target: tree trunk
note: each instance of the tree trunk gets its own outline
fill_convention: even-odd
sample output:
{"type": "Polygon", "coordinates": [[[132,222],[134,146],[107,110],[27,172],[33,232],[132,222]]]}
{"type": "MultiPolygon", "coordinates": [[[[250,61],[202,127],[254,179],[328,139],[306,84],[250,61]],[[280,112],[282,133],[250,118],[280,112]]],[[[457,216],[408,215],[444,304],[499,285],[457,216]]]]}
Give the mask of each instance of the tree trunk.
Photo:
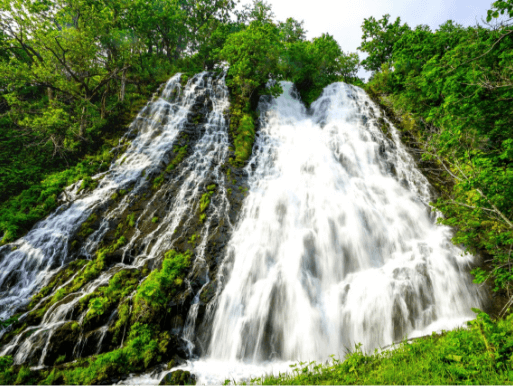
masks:
{"type": "Polygon", "coordinates": [[[119,99],[122,103],[124,101],[125,95],[126,76],[126,69],[124,69],[122,73],[121,85],[119,97],[119,99]]]}
{"type": "Polygon", "coordinates": [[[106,115],[106,101],[108,94],[110,91],[110,82],[108,82],[105,90],[102,96],[101,105],[101,119],[104,119],[106,115]]]}
{"type": "Polygon", "coordinates": [[[53,92],[53,90],[49,87],[47,87],[47,92],[48,100],[51,101],[54,99],[53,92]]]}
{"type": "Polygon", "coordinates": [[[83,138],[84,136],[85,122],[85,118],[86,106],[83,106],[82,111],[80,122],[79,136],[83,138]]]}

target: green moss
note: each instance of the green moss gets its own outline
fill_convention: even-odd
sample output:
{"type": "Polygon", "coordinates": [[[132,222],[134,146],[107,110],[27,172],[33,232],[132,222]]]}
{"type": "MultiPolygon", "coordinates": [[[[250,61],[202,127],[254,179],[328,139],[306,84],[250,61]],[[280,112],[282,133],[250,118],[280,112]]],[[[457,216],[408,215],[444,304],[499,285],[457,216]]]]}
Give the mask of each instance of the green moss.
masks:
{"type": "MultiPolygon", "coordinates": [[[[85,285],[88,282],[97,278],[105,267],[105,259],[120,247],[125,244],[127,240],[123,235],[116,242],[109,246],[101,249],[97,251],[95,260],[89,261],[85,264],[82,263],[83,267],[82,272],[76,275],[72,282],[56,291],[52,297],[42,306],[36,310],[33,311],[29,314],[37,319],[41,319],[50,306],[51,306],[69,294],[75,292],[85,285]]],[[[51,287],[47,287],[32,299],[31,305],[35,305],[38,300],[45,296],[44,293],[48,293],[55,287],[55,283],[51,287]]],[[[58,281],[62,283],[62,278],[58,281]]]]}
{"type": "Polygon", "coordinates": [[[210,199],[212,195],[213,195],[216,188],[216,184],[212,184],[207,187],[207,192],[205,192],[202,196],[200,200],[200,206],[199,210],[200,214],[200,223],[202,223],[206,217],[205,213],[204,213],[208,207],[210,203],[210,199]]]}
{"type": "Polygon", "coordinates": [[[32,374],[29,367],[25,366],[23,366],[19,371],[18,375],[14,384],[19,385],[23,385],[30,384],[34,383],[30,381],[30,379],[32,374]]]}
{"type": "Polygon", "coordinates": [[[154,216],[151,220],[151,222],[155,224],[156,223],[159,221],[159,218],[155,216],[155,218],[154,216]]]}
{"type": "Polygon", "coordinates": [[[199,238],[198,234],[194,234],[189,238],[188,243],[189,244],[190,244],[194,247],[195,247],[197,239],[199,238]]]}
{"type": "Polygon", "coordinates": [[[235,164],[241,165],[248,160],[251,155],[254,142],[255,138],[255,128],[253,119],[250,114],[244,114],[237,129],[237,133],[234,137],[235,153],[235,164]]]}
{"type": "Polygon", "coordinates": [[[151,320],[154,315],[164,309],[167,303],[169,297],[176,293],[177,288],[181,286],[182,282],[182,277],[187,269],[190,265],[191,256],[189,250],[185,253],[181,253],[171,250],[166,253],[160,270],[154,270],[148,276],[140,285],[134,298],[134,320],[142,321],[151,320]]]}
{"type": "Polygon", "coordinates": [[[83,179],[78,191],[87,190],[94,190],[98,185],[99,184],[97,180],[93,180],[90,175],[86,175],[83,179]]]}
{"type": "Polygon", "coordinates": [[[187,153],[187,149],[188,145],[186,143],[186,145],[179,147],[175,147],[174,152],[175,152],[175,156],[166,168],[166,172],[170,172],[176,168],[183,160],[185,157],[187,153]]]}
{"type": "Polygon", "coordinates": [[[55,288],[60,286],[66,282],[73,275],[84,266],[88,261],[83,259],[79,259],[71,262],[52,279],[49,284],[41,289],[37,294],[33,296],[29,305],[28,308],[31,309],[38,304],[41,300],[52,292],[55,288]]]}
{"type": "Polygon", "coordinates": [[[165,175],[161,174],[153,180],[152,188],[155,189],[159,189],[163,183],[164,181],[164,176],[165,175]]]}
{"type": "Polygon", "coordinates": [[[122,335],[124,332],[124,330],[129,322],[131,313],[130,307],[128,299],[119,304],[118,309],[118,318],[112,328],[113,333],[113,340],[112,338],[113,343],[118,343],[122,339],[122,335]]]}
{"type": "Polygon", "coordinates": [[[140,275],[139,270],[122,270],[114,275],[110,281],[108,286],[104,287],[100,287],[91,294],[80,299],[79,303],[82,311],[87,306],[88,310],[84,319],[84,324],[97,319],[102,315],[113,308],[119,301],[127,296],[134,291],[138,284],[140,275]]]}
{"type": "Polygon", "coordinates": [[[125,346],[119,349],[106,353],[79,360],[75,363],[70,364],[64,369],[56,371],[53,378],[62,378],[64,384],[95,384],[108,382],[111,376],[133,372],[139,372],[143,371],[151,365],[156,363],[161,354],[158,336],[154,338],[155,332],[155,327],[144,324],[135,323],[132,327],[125,346]]]}
{"type": "Polygon", "coordinates": [[[127,224],[131,227],[134,227],[135,225],[135,213],[131,213],[133,214],[129,214],[126,219],[127,224]]]}
{"type": "Polygon", "coordinates": [[[94,232],[94,229],[92,229],[93,224],[97,222],[98,218],[98,216],[94,213],[92,213],[82,225],[76,235],[82,238],[85,238],[94,232]]]}
{"type": "Polygon", "coordinates": [[[124,230],[124,226],[122,222],[119,222],[116,228],[115,234],[115,238],[117,238],[121,236],[123,234],[124,230]]]}

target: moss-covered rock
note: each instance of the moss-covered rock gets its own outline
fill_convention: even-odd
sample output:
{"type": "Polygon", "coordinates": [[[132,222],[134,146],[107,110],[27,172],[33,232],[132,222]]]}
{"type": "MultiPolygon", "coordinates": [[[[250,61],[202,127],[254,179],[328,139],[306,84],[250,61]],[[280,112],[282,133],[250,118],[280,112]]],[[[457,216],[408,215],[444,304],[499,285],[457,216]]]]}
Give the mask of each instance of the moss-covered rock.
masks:
{"type": "Polygon", "coordinates": [[[188,371],[180,370],[175,370],[177,371],[170,372],[165,375],[159,384],[160,385],[196,385],[196,376],[188,371]]]}

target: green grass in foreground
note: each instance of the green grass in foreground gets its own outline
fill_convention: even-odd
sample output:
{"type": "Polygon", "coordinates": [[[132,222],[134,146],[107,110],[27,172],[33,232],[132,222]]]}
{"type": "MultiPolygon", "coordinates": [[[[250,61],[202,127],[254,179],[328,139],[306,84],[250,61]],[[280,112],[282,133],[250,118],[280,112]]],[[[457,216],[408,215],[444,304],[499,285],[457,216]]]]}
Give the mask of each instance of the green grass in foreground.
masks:
{"type": "Polygon", "coordinates": [[[499,321],[492,321],[487,314],[479,312],[476,320],[469,322],[469,329],[463,328],[426,337],[407,343],[402,343],[393,350],[367,355],[363,353],[358,345],[353,353],[348,354],[343,362],[333,358],[331,364],[306,363],[302,362],[292,366],[292,373],[252,379],[250,383],[267,385],[278,384],[425,384],[513,384],[513,315],[499,321]]]}
{"type": "MultiPolygon", "coordinates": [[[[487,314],[479,312],[476,319],[470,322],[468,327],[429,336],[400,344],[393,350],[367,355],[363,353],[357,344],[355,351],[346,356],[343,362],[333,358],[332,362],[324,365],[315,363],[299,363],[292,366],[292,373],[279,376],[265,376],[246,382],[225,381],[224,386],[262,385],[260,386],[327,385],[513,385],[513,315],[499,321],[492,321],[487,314]]],[[[152,340],[147,325],[143,326],[138,323],[133,330],[127,344],[123,348],[71,364],[69,368],[54,369],[50,368],[35,373],[24,367],[12,367],[12,359],[8,357],[0,357],[0,385],[67,386],[86,386],[103,384],[110,375],[141,371],[153,360],[154,345],[159,344],[152,340]]]]}

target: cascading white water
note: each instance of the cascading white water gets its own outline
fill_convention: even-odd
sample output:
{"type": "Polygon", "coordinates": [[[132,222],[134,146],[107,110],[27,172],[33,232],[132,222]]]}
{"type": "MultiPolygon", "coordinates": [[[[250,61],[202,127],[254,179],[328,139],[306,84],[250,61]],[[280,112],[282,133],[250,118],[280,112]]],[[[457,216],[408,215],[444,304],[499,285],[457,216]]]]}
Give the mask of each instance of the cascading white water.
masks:
{"type": "MultiPolygon", "coordinates": [[[[4,253],[0,268],[0,318],[6,318],[12,315],[21,305],[26,304],[28,298],[55,271],[68,261],[68,241],[89,215],[93,208],[108,200],[117,189],[123,188],[140,179],[142,171],[158,165],[178,133],[177,127],[181,126],[186,118],[187,110],[175,115],[175,120],[166,125],[159,142],[153,142],[153,146],[149,146],[159,125],[159,121],[166,115],[170,107],[161,102],[151,105],[152,111],[144,119],[148,122],[147,129],[140,134],[127,151],[124,164],[114,163],[101,181],[97,189],[84,197],[73,201],[69,207],[63,205],[47,218],[39,223],[24,237],[4,248],[15,249],[11,252],[4,253]]],[[[180,87],[180,73],[168,81],[164,90],[162,101],[169,97],[176,87],[180,87]]],[[[76,193],[78,183],[69,192],[76,193]]],[[[192,93],[184,98],[190,103],[192,93]]],[[[102,175],[93,177],[98,180],[102,175]]]]}
{"type": "MultiPolygon", "coordinates": [[[[93,178],[100,181],[97,188],[83,197],[72,195],[77,189],[72,187],[69,191],[73,200],[71,204],[64,205],[16,243],[17,249],[4,255],[0,269],[0,317],[9,317],[22,305],[27,304],[29,298],[54,272],[71,258],[68,254],[68,244],[77,230],[95,208],[102,208],[112,201],[111,195],[121,189],[126,189],[126,193],[120,202],[114,204],[112,209],[103,213],[99,229],[90,235],[81,251],[84,255],[92,255],[107,232],[112,228],[111,224],[151,186],[152,181],[143,176],[158,175],[170,160],[169,154],[179,134],[185,130],[196,130],[195,126],[187,128],[188,116],[194,106],[205,106],[206,97],[211,104],[203,126],[203,133],[195,143],[191,154],[185,159],[178,175],[156,191],[135,220],[135,232],[123,249],[123,261],[104,272],[96,279],[88,283],[77,292],[71,293],[48,309],[40,325],[29,327],[3,348],[1,355],[14,355],[15,363],[24,363],[33,355],[36,347],[44,347],[38,364],[43,365],[47,347],[55,329],[72,320],[82,321],[87,311],[75,316],[74,311],[80,299],[107,284],[114,274],[123,269],[139,269],[150,259],[161,259],[166,251],[173,247],[173,234],[179,225],[187,227],[192,214],[197,211],[203,187],[206,182],[216,184],[216,199],[204,222],[199,236],[200,242],[196,249],[193,273],[203,274],[208,277],[208,266],[204,260],[205,246],[209,233],[222,218],[229,226],[229,219],[225,218],[229,208],[225,178],[220,169],[227,157],[229,145],[225,112],[229,106],[228,91],[224,83],[224,77],[215,77],[207,73],[202,73],[193,77],[183,89],[180,83],[181,74],[176,75],[168,81],[160,97],[148,104],[133,123],[128,135],[135,137],[118,162],[112,165],[109,171],[93,178]],[[152,232],[143,235],[138,226],[151,223],[155,214],[161,219],[152,232]],[[137,255],[128,265],[124,256],[135,244],[142,247],[137,255]],[[157,199],[166,203],[166,211],[156,213],[154,203],[157,199]],[[17,275],[11,286],[3,284],[13,272],[17,275]],[[173,194],[169,194],[168,189],[173,189],[173,194]]],[[[116,310],[106,324],[95,332],[100,336],[95,352],[100,352],[102,341],[116,310]]],[[[80,356],[85,339],[82,333],[75,349],[75,355],[80,356]]]]}
{"type": "Polygon", "coordinates": [[[455,328],[473,317],[471,307],[481,307],[484,299],[472,282],[467,270],[474,258],[450,243],[451,229],[436,224],[436,214],[429,208],[430,190],[428,180],[416,169],[414,161],[401,144],[396,129],[392,127],[393,141],[388,139],[377,126],[379,110],[361,89],[341,83],[331,84],[313,105],[311,116],[294,94],[291,83],[283,83],[284,93],[270,103],[261,105],[263,125],[249,167],[249,195],[245,201],[239,224],[233,234],[219,280],[226,276],[224,289],[218,299],[208,358],[185,367],[199,375],[199,382],[224,381],[245,366],[254,375],[252,367],[261,363],[268,367],[274,362],[279,369],[279,361],[324,360],[333,354],[341,357],[358,342],[367,351],[410,337],[423,335],[435,330],[455,328]]]}
{"type": "MultiPolygon", "coordinates": [[[[184,366],[199,376],[199,382],[221,382],[227,378],[238,378],[284,368],[293,360],[324,360],[332,354],[341,356],[360,341],[367,350],[431,331],[456,327],[473,316],[470,307],[481,307],[484,300],[467,273],[473,258],[450,243],[451,229],[435,224],[437,215],[429,209],[430,187],[403,146],[395,129],[391,127],[392,140],[383,135],[376,122],[379,111],[361,89],[340,83],[328,86],[309,114],[295,95],[291,84],[285,82],[283,96],[260,105],[262,125],[252,159],[246,169],[249,179],[249,193],[216,280],[218,295],[208,306],[205,320],[213,320],[207,358],[184,366]]],[[[168,81],[160,98],[147,105],[132,126],[133,138],[125,154],[106,173],[93,177],[100,182],[93,192],[78,193],[78,184],[67,190],[71,200],[38,225],[25,237],[0,249],[0,318],[10,317],[57,269],[72,259],[67,245],[91,212],[106,207],[99,229],[89,236],[79,254],[91,256],[112,226],[152,183],[143,175],[157,176],[169,161],[169,152],[186,126],[189,112],[206,94],[212,103],[202,134],[176,176],[154,192],[135,220],[135,231],[123,248],[123,260],[49,308],[38,326],[30,326],[2,349],[1,355],[13,355],[16,363],[26,363],[36,347],[43,348],[39,364],[43,364],[52,333],[66,322],[83,320],[85,313],[73,313],[79,300],[107,283],[120,269],[139,269],[149,260],[157,260],[173,246],[175,230],[188,228],[206,183],[216,185],[216,197],[200,230],[191,277],[201,277],[206,286],[209,282],[209,267],[205,257],[208,239],[222,223],[230,227],[228,192],[221,166],[228,158],[228,130],[224,115],[228,107],[228,92],[222,79],[203,73],[193,77],[182,91],[179,74],[168,81]],[[141,228],[157,215],[161,221],[147,234],[141,228]],[[110,196],[122,188],[128,192],[114,205],[110,196]],[[156,213],[157,201],[166,203],[164,212],[156,213]]],[[[184,326],[184,337],[193,347],[200,290],[194,298],[184,326]]],[[[99,336],[94,352],[100,352],[105,334],[116,311],[105,325],[92,332],[99,336]]],[[[81,334],[74,353],[79,357],[87,337],[81,334]]]]}

